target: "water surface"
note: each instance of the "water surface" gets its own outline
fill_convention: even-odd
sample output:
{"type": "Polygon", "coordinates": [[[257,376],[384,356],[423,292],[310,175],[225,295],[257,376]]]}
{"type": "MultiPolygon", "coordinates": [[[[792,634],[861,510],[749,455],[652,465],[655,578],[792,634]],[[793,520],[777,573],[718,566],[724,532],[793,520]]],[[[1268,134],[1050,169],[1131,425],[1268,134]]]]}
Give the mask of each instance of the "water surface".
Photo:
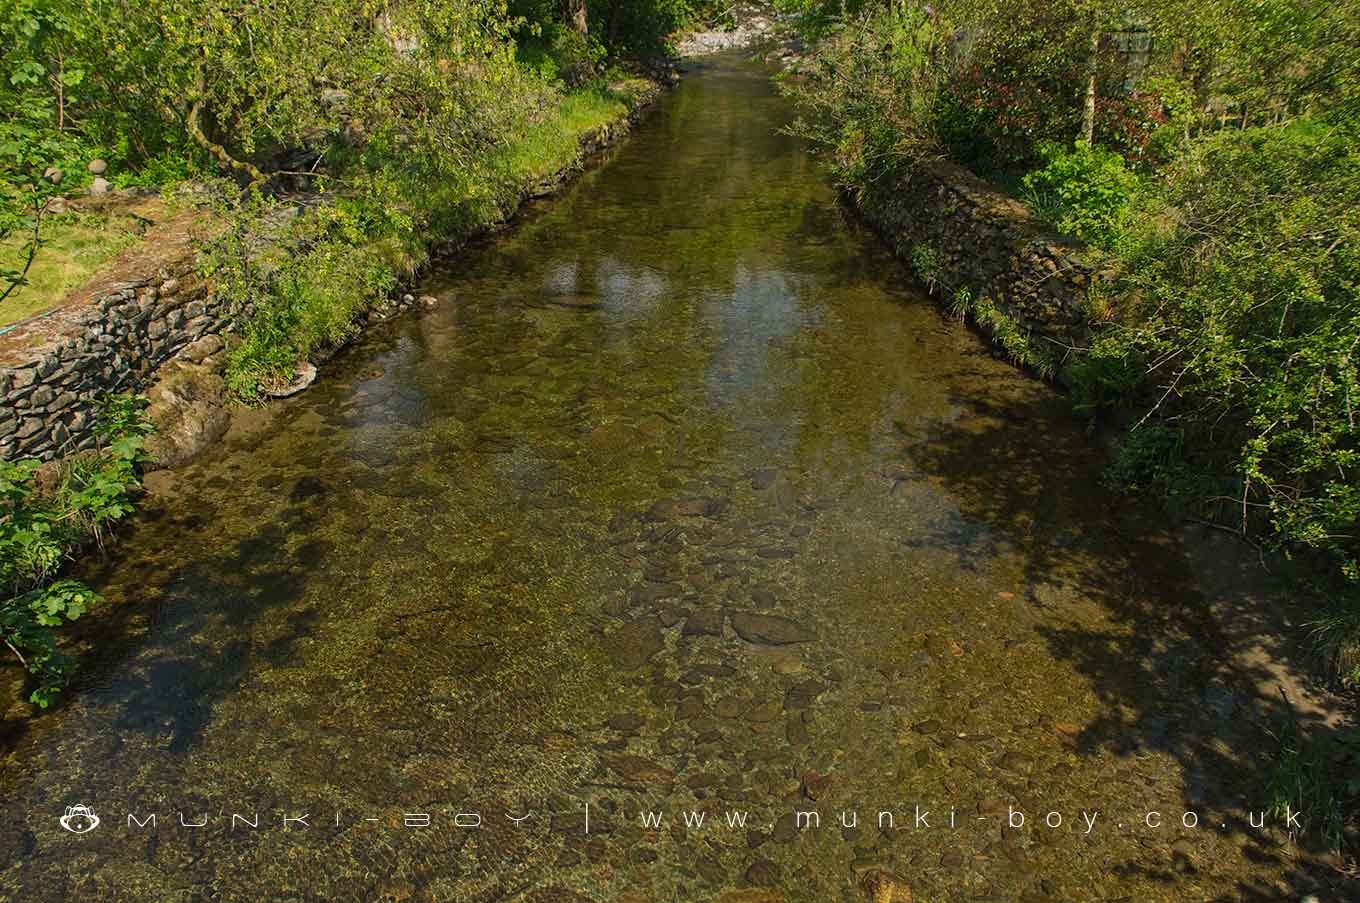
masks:
{"type": "Polygon", "coordinates": [[[1222,736],[1233,716],[1233,690],[1213,677],[1216,643],[1175,550],[1154,524],[1099,487],[1102,458],[1050,389],[997,359],[962,325],[945,319],[871,236],[852,222],[801,146],[778,132],[789,114],[760,69],[729,59],[694,72],[610,160],[505,234],[439,269],[426,289],[443,300],[438,310],[385,324],[345,351],[308,393],[238,423],[229,442],[171,481],[91,579],[111,603],[84,626],[83,676],[60,708],[35,720],[16,702],[4,722],[0,894],[11,900],[817,901],[878,899],[953,900],[1265,900],[1285,870],[1282,853],[1242,821],[1263,800],[1222,736]],[[90,834],[63,832],[56,816],[81,803],[104,819],[90,834]]]}

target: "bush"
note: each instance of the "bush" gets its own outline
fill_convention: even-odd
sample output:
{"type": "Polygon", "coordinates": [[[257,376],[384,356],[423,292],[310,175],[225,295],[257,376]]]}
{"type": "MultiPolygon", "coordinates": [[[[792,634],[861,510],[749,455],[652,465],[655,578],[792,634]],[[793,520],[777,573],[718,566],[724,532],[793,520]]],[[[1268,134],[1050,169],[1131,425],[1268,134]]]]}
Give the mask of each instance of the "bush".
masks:
{"type": "Polygon", "coordinates": [[[72,457],[60,465],[50,488],[42,487],[44,467],[36,460],[0,461],[0,639],[36,682],[29,701],[46,708],[70,677],[74,661],[58,648],[54,628],[80,617],[99,597],[79,581],[57,578],[63,564],[78,550],[92,541],[102,545],[109,528],[133,511],[132,496],[139,486],[137,471],[143,458],[142,447],[151,427],[144,416],[145,400],[130,396],[113,396],[103,402],[97,433],[100,442],[94,453],[72,457]]]}
{"type": "Polygon", "coordinates": [[[1106,249],[1112,248],[1121,232],[1131,197],[1137,185],[1137,179],[1126,167],[1120,155],[1104,148],[1078,142],[1069,148],[1048,142],[1039,146],[1039,153],[1045,164],[1022,179],[1022,196],[1035,213],[1061,229],[1095,246],[1106,249]]]}
{"type": "Polygon", "coordinates": [[[228,359],[227,382],[234,394],[245,401],[257,400],[266,388],[288,385],[307,356],[325,347],[342,344],[357,331],[357,316],[396,285],[396,268],[382,257],[385,245],[372,239],[391,232],[390,224],[380,221],[383,207],[371,211],[358,201],[343,202],[297,217],[257,196],[236,206],[228,201],[230,228],[202,249],[201,265],[216,294],[231,300],[244,325],[228,359]]]}
{"type": "Polygon", "coordinates": [[[1235,511],[1243,530],[1265,525],[1280,543],[1314,549],[1335,557],[1347,581],[1360,581],[1360,484],[1354,476],[1360,463],[1360,358],[1360,151],[1346,134],[1303,124],[1287,129],[1231,130],[1202,138],[1168,171],[1157,189],[1136,197],[1127,233],[1118,250],[1114,294],[1129,299],[1113,326],[1097,335],[1092,358],[1129,361],[1141,374],[1132,398],[1147,399],[1155,415],[1184,431],[1186,454],[1196,471],[1232,478],[1226,499],[1205,498],[1235,511]]]}
{"type": "Polygon", "coordinates": [[[897,5],[869,12],[847,23],[837,34],[825,40],[801,77],[784,80],[784,91],[796,101],[801,114],[790,129],[823,153],[841,186],[856,192],[886,174],[904,170],[940,155],[941,145],[936,132],[935,107],[951,53],[948,28],[921,7],[897,5]]]}

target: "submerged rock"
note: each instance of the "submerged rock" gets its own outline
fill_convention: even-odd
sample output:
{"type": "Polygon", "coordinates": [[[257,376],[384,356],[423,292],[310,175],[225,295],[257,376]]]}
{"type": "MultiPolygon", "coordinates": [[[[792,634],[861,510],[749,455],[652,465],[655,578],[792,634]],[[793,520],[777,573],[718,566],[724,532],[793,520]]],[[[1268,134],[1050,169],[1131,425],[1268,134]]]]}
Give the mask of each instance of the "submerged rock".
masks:
{"type": "Polygon", "coordinates": [[[699,496],[690,496],[660,500],[653,504],[646,514],[648,518],[654,520],[665,520],[681,517],[711,516],[721,512],[726,506],[725,500],[716,498],[699,496]]]}
{"type": "Polygon", "coordinates": [[[625,624],[605,639],[606,648],[617,665],[624,670],[631,671],[643,667],[663,646],[660,621],[656,618],[649,616],[639,618],[625,624]]]}
{"type": "Polygon", "coordinates": [[[660,784],[668,787],[674,783],[676,777],[675,772],[657,763],[639,756],[627,754],[604,756],[602,761],[608,769],[629,781],[644,784],[660,784]]]}
{"type": "Polygon", "coordinates": [[[230,424],[230,415],[226,406],[226,387],[223,378],[206,367],[172,364],[162,369],[159,381],[146,393],[150,403],[146,414],[155,426],[155,432],[147,439],[146,448],[152,468],[174,468],[183,466],[224,435],[230,424]]]}
{"type": "Polygon", "coordinates": [[[816,634],[789,619],[776,616],[751,613],[735,613],[730,617],[733,628],[742,639],[754,644],[769,645],[782,645],[815,641],[816,634]]]}

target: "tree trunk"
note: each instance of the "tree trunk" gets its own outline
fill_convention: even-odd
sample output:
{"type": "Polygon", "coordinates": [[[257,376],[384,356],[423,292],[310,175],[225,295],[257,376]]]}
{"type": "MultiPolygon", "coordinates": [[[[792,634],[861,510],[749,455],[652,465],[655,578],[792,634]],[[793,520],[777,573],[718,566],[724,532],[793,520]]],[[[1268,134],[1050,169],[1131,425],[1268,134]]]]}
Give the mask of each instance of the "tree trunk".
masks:
{"type": "Polygon", "coordinates": [[[586,0],[564,0],[564,9],[567,22],[576,32],[583,36],[588,36],[588,23],[587,4],[586,0]]]}
{"type": "Polygon", "coordinates": [[[1093,144],[1096,106],[1098,67],[1098,60],[1101,32],[1098,28],[1093,27],[1090,46],[1090,51],[1087,64],[1085,97],[1083,111],[1081,140],[1089,146],[1093,144]]]}

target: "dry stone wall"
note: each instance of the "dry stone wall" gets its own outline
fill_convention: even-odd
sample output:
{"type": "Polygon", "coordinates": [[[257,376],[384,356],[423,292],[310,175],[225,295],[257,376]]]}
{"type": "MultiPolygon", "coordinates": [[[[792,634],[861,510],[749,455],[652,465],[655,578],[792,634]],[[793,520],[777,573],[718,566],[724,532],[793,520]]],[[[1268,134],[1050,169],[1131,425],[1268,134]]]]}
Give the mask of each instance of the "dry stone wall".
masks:
{"type": "Polygon", "coordinates": [[[928,286],[946,302],[986,299],[1035,344],[1060,357],[1066,349],[1084,346],[1092,333],[1086,295],[1093,275],[1082,245],[1037,220],[1022,204],[957,165],[941,162],[919,169],[909,177],[875,183],[858,202],[863,215],[928,286]]]}
{"type": "Polygon", "coordinates": [[[106,393],[144,391],[151,383],[160,366],[205,336],[216,336],[230,328],[231,319],[225,303],[213,297],[196,273],[191,255],[136,280],[101,289],[84,308],[72,328],[46,346],[33,349],[26,360],[0,367],[0,459],[31,457],[47,460],[91,447],[95,440],[92,430],[99,398],[106,393]]]}

